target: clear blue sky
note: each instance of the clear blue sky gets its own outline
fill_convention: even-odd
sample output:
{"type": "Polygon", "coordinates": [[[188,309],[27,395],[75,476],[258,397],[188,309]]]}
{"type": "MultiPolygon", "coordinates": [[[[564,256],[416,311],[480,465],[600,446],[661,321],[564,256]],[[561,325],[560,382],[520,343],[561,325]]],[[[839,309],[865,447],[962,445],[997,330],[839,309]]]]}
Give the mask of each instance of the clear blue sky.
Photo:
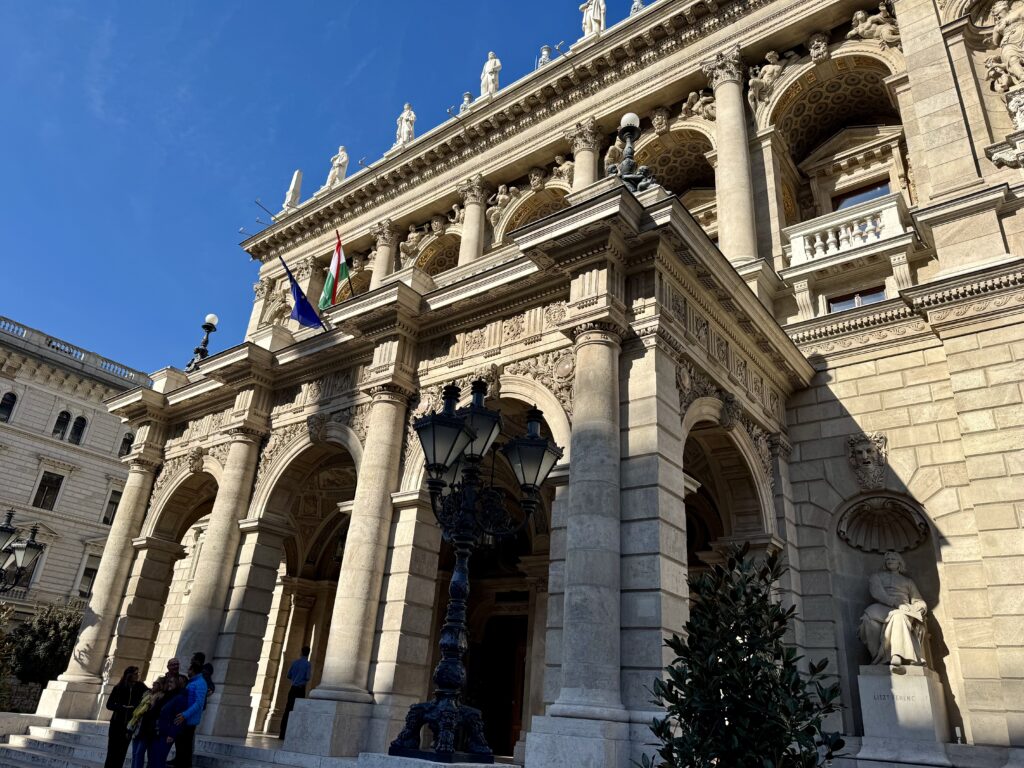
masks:
{"type": "MultiPolygon", "coordinates": [[[[5,0],[0,9],[0,314],[147,372],[188,361],[204,314],[216,311],[222,323],[210,346],[216,351],[241,342],[250,313],[257,267],[239,247],[239,227],[258,232],[256,196],[276,212],[295,168],[305,171],[304,199],[322,184],[338,144],[347,145],[354,172],[360,157],[372,163],[393,143],[395,119],[406,99],[414,104],[419,134],[444,121],[465,90],[478,91],[480,71],[489,49],[503,60],[503,86],[531,70],[542,43],[574,42],[581,35],[578,0],[355,0],[276,2],[261,0],[176,0],[172,2],[85,0],[5,0]]],[[[609,24],[626,17],[632,0],[608,0],[609,24]]]]}

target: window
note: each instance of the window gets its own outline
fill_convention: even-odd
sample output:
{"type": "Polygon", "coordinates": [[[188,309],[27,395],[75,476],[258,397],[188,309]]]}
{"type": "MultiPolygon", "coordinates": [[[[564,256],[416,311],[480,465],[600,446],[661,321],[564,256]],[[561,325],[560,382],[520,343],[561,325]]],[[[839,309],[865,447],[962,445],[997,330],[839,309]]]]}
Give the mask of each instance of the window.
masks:
{"type": "Polygon", "coordinates": [[[55,473],[44,471],[40,480],[32,505],[37,508],[48,510],[53,510],[57,500],[62,484],[64,477],[55,473]]]}
{"type": "Polygon", "coordinates": [[[122,496],[122,490],[115,489],[110,492],[110,494],[102,520],[103,524],[111,525],[116,514],[116,511],[122,496]]]}
{"type": "Polygon", "coordinates": [[[69,442],[73,444],[80,445],[82,441],[87,424],[87,420],[83,417],[80,416],[74,420],[69,437],[69,442]]]}
{"type": "Polygon", "coordinates": [[[78,593],[79,597],[84,598],[89,598],[92,594],[92,589],[101,559],[99,555],[88,555],[79,584],[78,593]]]}
{"type": "Polygon", "coordinates": [[[879,286],[860,291],[860,292],[829,298],[829,312],[833,313],[884,301],[886,298],[884,286],[879,286]]]}
{"type": "Polygon", "coordinates": [[[52,436],[58,440],[62,440],[65,438],[71,419],[71,414],[67,411],[62,411],[58,416],[53,429],[52,436]]]}
{"type": "Polygon", "coordinates": [[[17,396],[12,392],[7,392],[0,400],[0,421],[5,423],[10,421],[14,407],[17,401],[17,396]]]}
{"type": "Polygon", "coordinates": [[[128,455],[132,449],[135,437],[134,434],[129,432],[124,435],[118,453],[119,458],[128,455]]]}
{"type": "Polygon", "coordinates": [[[866,186],[845,192],[833,198],[833,209],[837,211],[842,210],[873,199],[889,194],[890,190],[890,185],[888,181],[872,183],[866,186]]]}

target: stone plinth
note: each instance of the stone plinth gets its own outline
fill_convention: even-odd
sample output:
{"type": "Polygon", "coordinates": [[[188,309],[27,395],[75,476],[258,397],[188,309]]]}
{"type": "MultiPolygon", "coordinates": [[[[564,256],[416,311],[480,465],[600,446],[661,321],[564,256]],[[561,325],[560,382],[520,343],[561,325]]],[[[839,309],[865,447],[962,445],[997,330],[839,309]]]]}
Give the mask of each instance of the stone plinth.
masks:
{"type": "Polygon", "coordinates": [[[858,760],[909,762],[913,764],[951,766],[943,744],[948,741],[948,720],[942,687],[936,672],[923,667],[909,666],[894,674],[887,665],[860,666],[858,679],[864,728],[862,747],[857,756],[858,760]]]}
{"type": "Polygon", "coordinates": [[[544,716],[533,718],[531,732],[527,735],[525,764],[529,766],[571,766],[575,768],[629,768],[630,762],[629,723],[577,718],[544,716]]]}
{"type": "Polygon", "coordinates": [[[354,757],[369,746],[366,741],[370,729],[373,710],[372,702],[366,703],[306,698],[297,700],[290,716],[284,746],[286,751],[325,756],[354,757]]]}
{"type": "Polygon", "coordinates": [[[480,763],[445,763],[429,761],[415,758],[393,756],[376,753],[363,753],[358,756],[356,768],[430,768],[434,766],[448,768],[479,768],[480,763]]]}

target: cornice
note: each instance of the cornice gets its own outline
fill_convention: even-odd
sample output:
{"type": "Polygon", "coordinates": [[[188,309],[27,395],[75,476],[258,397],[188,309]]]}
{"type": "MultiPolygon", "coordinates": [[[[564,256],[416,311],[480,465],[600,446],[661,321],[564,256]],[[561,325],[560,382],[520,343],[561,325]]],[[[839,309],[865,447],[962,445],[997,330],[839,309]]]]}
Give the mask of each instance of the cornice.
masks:
{"type": "MultiPolygon", "coordinates": [[[[696,43],[761,8],[772,4],[773,0],[737,0],[720,4],[699,0],[682,3],[660,2],[647,12],[621,22],[590,43],[521,78],[472,111],[468,117],[453,118],[418,138],[403,151],[390,156],[349,178],[327,195],[307,201],[296,211],[241,244],[253,258],[264,261],[289,248],[341,226],[343,219],[369,211],[425,182],[460,165],[551,116],[564,113],[567,126],[587,116],[570,113],[573,104],[647,68],[671,54],[696,43]]],[[[780,10],[781,15],[792,11],[795,3],[780,10]]],[[[706,57],[710,51],[700,49],[694,56],[706,57]]]]}

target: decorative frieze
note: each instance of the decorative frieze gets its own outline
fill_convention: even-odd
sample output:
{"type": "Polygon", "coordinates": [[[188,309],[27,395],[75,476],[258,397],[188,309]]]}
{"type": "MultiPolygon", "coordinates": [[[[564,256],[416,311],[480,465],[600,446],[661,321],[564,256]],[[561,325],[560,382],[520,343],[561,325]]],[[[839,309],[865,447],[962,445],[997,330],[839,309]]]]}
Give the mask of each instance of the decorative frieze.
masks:
{"type": "Polygon", "coordinates": [[[521,376],[534,380],[546,387],[556,397],[571,422],[573,411],[573,395],[575,379],[575,353],[571,348],[543,353],[532,358],[516,361],[505,366],[504,373],[508,375],[521,376]]]}
{"type": "Polygon", "coordinates": [[[165,450],[172,453],[176,448],[192,442],[201,441],[219,432],[228,420],[233,408],[228,408],[221,411],[206,414],[183,423],[175,424],[170,431],[170,435],[166,441],[165,450]]]}

